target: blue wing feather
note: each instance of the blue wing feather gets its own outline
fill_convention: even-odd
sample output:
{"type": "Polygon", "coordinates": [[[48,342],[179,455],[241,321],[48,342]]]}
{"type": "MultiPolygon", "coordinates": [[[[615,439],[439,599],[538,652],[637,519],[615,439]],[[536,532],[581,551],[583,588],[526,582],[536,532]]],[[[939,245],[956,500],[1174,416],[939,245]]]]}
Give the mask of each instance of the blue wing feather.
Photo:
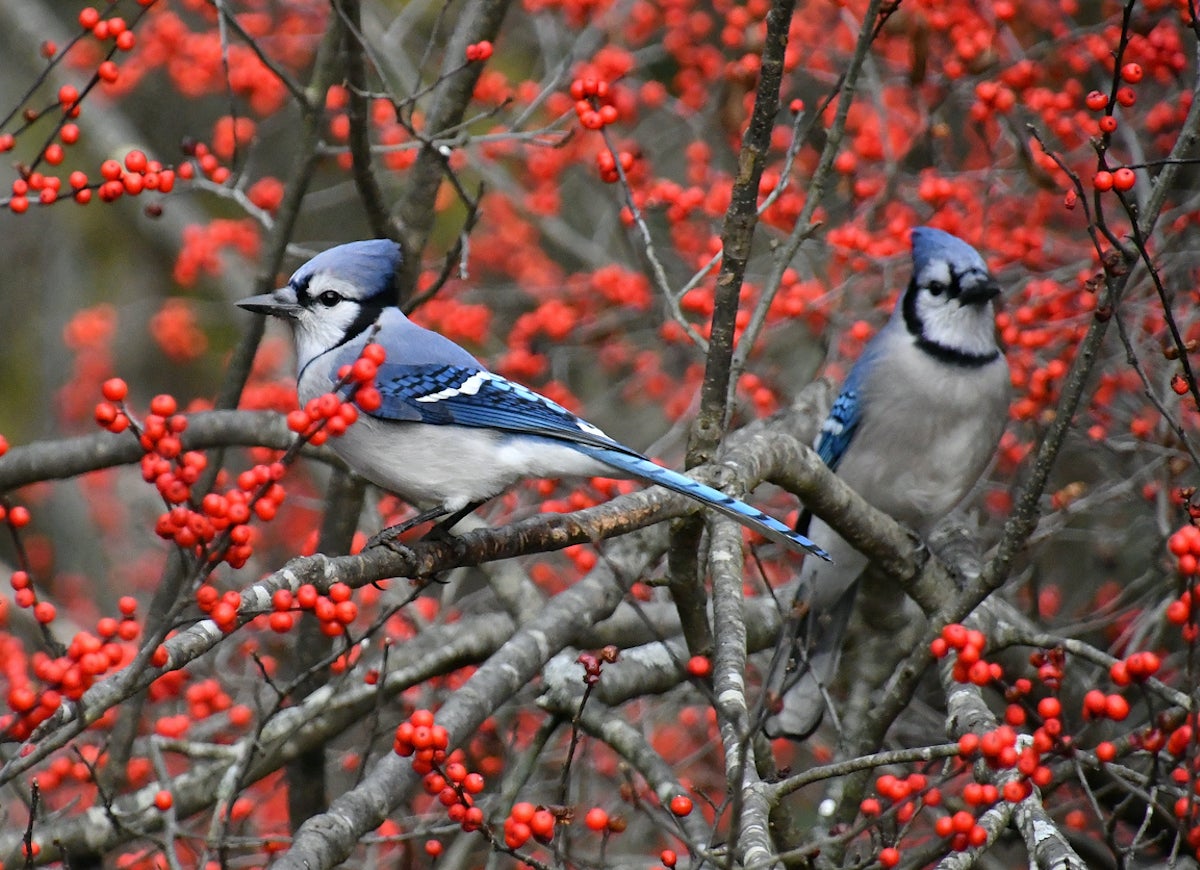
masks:
{"type": "Polygon", "coordinates": [[[862,418],[862,392],[878,352],[876,342],[872,341],[852,368],[821,429],[817,442],[816,449],[821,458],[831,470],[836,470],[852,441],[862,418]]]}
{"type": "Polygon", "coordinates": [[[610,438],[599,429],[558,404],[528,388],[479,367],[473,368],[457,365],[407,365],[383,363],[375,380],[383,405],[371,414],[381,419],[486,428],[596,445],[639,455],[610,438]]]}
{"type": "Polygon", "coordinates": [[[860,412],[858,393],[847,385],[838,396],[822,426],[816,448],[820,457],[830,469],[835,470],[852,439],[859,422],[860,412]]]}
{"type": "Polygon", "coordinates": [[[830,561],[828,553],[802,534],[792,530],[787,525],[755,508],[716,489],[672,470],[658,465],[642,456],[608,448],[581,445],[578,450],[649,484],[659,485],[702,503],[752,529],[767,538],[790,548],[803,550],[830,561]]]}

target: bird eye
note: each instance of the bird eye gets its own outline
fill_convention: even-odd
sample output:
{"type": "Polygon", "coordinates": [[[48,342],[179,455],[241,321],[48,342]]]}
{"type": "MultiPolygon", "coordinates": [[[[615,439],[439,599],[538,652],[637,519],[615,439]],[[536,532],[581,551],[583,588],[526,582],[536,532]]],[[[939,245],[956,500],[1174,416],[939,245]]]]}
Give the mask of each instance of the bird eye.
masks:
{"type": "Polygon", "coordinates": [[[336,305],[341,301],[343,297],[335,291],[328,290],[323,292],[317,297],[317,301],[327,307],[332,307],[336,305]]]}
{"type": "Polygon", "coordinates": [[[946,285],[939,282],[932,282],[927,285],[927,288],[933,296],[940,296],[946,289],[946,285]]]}

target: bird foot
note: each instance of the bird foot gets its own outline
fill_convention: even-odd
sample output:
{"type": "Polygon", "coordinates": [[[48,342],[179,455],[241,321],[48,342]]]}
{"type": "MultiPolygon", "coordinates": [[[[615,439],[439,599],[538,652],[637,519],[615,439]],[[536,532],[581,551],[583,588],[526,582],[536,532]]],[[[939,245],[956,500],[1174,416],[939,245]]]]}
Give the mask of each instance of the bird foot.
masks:
{"type": "Polygon", "coordinates": [[[400,526],[392,526],[384,528],[369,538],[365,544],[362,550],[368,550],[381,545],[385,545],[394,550],[393,544],[399,543],[395,540],[403,530],[399,527],[404,524],[400,524],[400,526]]]}

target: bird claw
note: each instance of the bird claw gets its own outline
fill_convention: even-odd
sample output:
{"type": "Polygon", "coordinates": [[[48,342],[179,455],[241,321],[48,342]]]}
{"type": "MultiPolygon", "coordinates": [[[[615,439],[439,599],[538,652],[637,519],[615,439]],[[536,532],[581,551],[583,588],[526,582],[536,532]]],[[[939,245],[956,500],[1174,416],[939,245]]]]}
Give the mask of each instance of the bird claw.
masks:
{"type": "Polygon", "coordinates": [[[384,546],[393,552],[405,558],[413,558],[415,554],[410,547],[399,541],[399,535],[405,531],[404,524],[399,524],[382,529],[370,538],[363,547],[364,551],[380,546],[384,546]]]}
{"type": "Polygon", "coordinates": [[[393,527],[389,527],[379,531],[368,539],[363,547],[363,551],[371,549],[382,544],[386,544],[394,540],[395,535],[390,533],[393,527]]]}

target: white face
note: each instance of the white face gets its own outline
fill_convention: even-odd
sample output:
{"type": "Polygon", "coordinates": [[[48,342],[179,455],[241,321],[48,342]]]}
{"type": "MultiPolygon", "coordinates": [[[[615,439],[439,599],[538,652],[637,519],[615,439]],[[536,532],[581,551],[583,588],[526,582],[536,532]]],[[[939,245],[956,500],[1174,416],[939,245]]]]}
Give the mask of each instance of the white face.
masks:
{"type": "Polygon", "coordinates": [[[348,330],[364,312],[364,307],[355,299],[362,291],[349,282],[325,273],[316,273],[307,284],[297,289],[290,285],[276,291],[276,295],[286,294],[289,302],[293,297],[298,307],[289,323],[292,327],[300,365],[340,343],[348,330]]]}
{"type": "Polygon", "coordinates": [[[982,263],[955,268],[945,260],[935,260],[928,263],[914,278],[916,293],[912,308],[920,325],[920,337],[947,349],[975,355],[990,353],[996,349],[992,295],[985,292],[985,287],[994,286],[994,281],[982,263]]]}

